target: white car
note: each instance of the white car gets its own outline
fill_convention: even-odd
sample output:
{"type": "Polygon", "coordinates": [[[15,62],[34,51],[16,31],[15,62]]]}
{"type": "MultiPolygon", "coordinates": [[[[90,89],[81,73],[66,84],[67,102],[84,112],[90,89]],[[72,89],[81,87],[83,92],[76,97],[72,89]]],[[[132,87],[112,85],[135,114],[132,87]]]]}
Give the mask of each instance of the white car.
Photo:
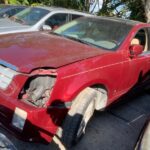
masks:
{"type": "Polygon", "coordinates": [[[6,34],[22,32],[43,31],[41,30],[51,30],[74,19],[85,16],[91,16],[91,14],[80,12],[63,8],[53,7],[30,7],[25,9],[19,13],[9,18],[6,18],[0,19],[0,34],[6,34]]]}

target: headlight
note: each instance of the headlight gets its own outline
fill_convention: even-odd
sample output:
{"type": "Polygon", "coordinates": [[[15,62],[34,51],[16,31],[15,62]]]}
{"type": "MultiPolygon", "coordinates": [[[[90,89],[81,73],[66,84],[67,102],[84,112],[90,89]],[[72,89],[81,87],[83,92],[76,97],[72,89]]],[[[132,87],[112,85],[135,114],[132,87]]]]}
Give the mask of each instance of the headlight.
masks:
{"type": "Polygon", "coordinates": [[[13,117],[12,121],[12,125],[17,128],[21,130],[23,130],[27,116],[27,112],[25,112],[25,111],[21,109],[16,107],[13,117]]]}
{"type": "Polygon", "coordinates": [[[37,107],[45,107],[47,102],[49,99],[56,80],[56,77],[52,76],[48,75],[50,76],[46,76],[42,75],[44,76],[33,76],[27,80],[27,81],[24,87],[21,91],[19,95],[19,99],[23,100],[23,101],[28,103],[29,104],[33,105],[37,107]]]}
{"type": "Polygon", "coordinates": [[[0,88],[5,90],[9,85],[11,82],[14,76],[16,76],[18,73],[15,71],[6,67],[0,65],[0,88]]]}

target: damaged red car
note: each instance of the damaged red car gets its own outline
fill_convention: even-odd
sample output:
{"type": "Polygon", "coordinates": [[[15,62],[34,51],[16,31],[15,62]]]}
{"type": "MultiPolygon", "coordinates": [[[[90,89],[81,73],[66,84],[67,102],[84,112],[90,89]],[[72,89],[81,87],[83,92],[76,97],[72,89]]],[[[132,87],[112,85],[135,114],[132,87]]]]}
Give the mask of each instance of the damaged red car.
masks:
{"type": "Polygon", "coordinates": [[[95,110],[102,110],[104,109],[122,95],[126,93],[136,85],[142,85],[148,82],[150,67],[150,25],[145,23],[115,18],[97,17],[80,18],[62,26],[51,33],[26,33],[1,36],[0,41],[0,121],[3,127],[27,141],[42,141],[50,142],[53,136],[57,133],[61,138],[64,144],[68,147],[76,143],[85,132],[86,127],[95,110]]]}

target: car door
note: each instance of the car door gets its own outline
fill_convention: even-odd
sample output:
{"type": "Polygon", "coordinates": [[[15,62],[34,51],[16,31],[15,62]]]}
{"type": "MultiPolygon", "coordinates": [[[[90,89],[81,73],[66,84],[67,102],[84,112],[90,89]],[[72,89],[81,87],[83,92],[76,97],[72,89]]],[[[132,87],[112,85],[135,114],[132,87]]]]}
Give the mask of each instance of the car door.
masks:
{"type": "Polygon", "coordinates": [[[143,77],[145,78],[142,80],[146,81],[144,80],[149,80],[150,78],[150,27],[145,29],[147,30],[147,31],[146,40],[147,40],[146,44],[145,49],[142,54],[142,55],[144,58],[146,63],[145,68],[145,73],[143,77]]]}
{"type": "Polygon", "coordinates": [[[146,80],[148,72],[149,72],[150,68],[150,54],[149,39],[149,35],[148,28],[142,28],[140,29],[139,29],[130,41],[129,46],[127,50],[128,52],[128,56],[125,58],[124,59],[123,64],[124,68],[122,74],[122,76],[126,76],[125,80],[122,81],[122,89],[126,91],[131,88],[135,85],[140,83],[146,80]],[[133,57],[132,58],[130,48],[134,45],[139,45],[143,46],[143,52],[140,54],[136,56],[133,57]]]}

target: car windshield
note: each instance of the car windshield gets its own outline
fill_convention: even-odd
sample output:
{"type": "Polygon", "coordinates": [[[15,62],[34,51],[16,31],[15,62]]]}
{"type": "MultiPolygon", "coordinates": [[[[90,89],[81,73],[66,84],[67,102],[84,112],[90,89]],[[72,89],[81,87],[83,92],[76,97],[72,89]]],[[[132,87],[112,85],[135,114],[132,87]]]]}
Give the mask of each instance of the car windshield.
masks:
{"type": "Polygon", "coordinates": [[[1,7],[0,5],[0,11],[3,9],[2,5],[1,7]]]}
{"type": "Polygon", "coordinates": [[[0,13],[6,10],[10,7],[12,6],[8,6],[0,5],[0,13]]]}
{"type": "Polygon", "coordinates": [[[14,21],[25,25],[29,25],[31,26],[35,24],[46,15],[50,12],[49,11],[41,8],[37,8],[33,7],[31,8],[27,8],[22,11],[19,13],[11,17],[10,19],[14,21]]]}
{"type": "Polygon", "coordinates": [[[57,34],[57,35],[72,39],[83,43],[86,44],[98,47],[103,48],[107,50],[115,50],[119,47],[121,43],[124,39],[132,27],[131,25],[128,25],[124,23],[122,23],[118,21],[114,21],[113,19],[87,18],[80,18],[62,26],[54,31],[53,34],[57,34]]]}

